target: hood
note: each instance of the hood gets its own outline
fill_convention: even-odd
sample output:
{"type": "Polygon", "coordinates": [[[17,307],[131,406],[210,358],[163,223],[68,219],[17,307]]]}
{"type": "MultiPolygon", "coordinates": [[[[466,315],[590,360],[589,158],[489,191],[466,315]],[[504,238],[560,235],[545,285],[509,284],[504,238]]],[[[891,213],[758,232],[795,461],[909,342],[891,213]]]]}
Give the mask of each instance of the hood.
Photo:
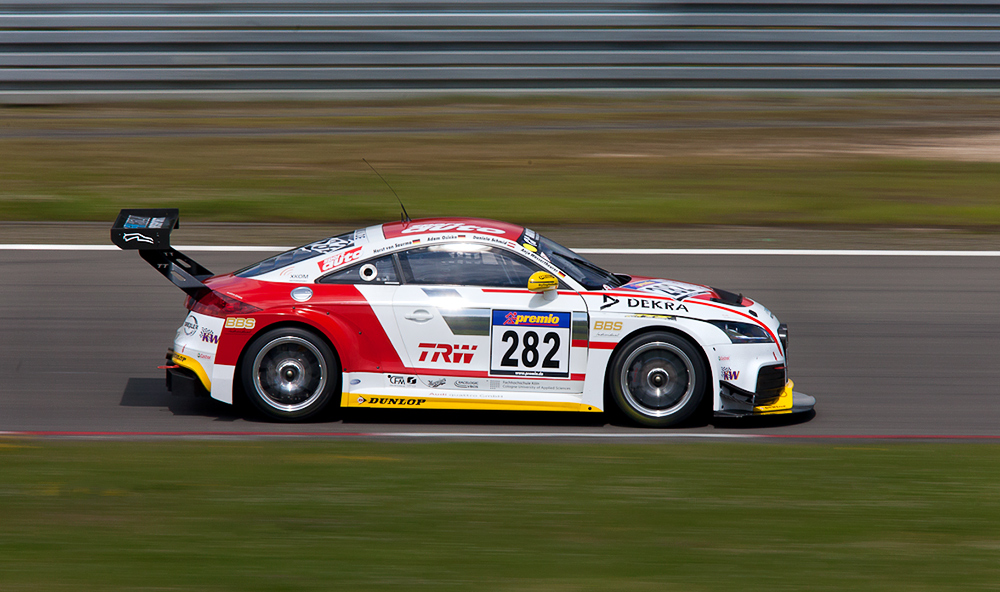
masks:
{"type": "Polygon", "coordinates": [[[737,307],[748,307],[754,305],[753,301],[738,294],[724,290],[707,286],[665,279],[633,277],[630,282],[615,289],[618,290],[626,290],[669,297],[680,302],[690,298],[706,300],[737,307]]]}

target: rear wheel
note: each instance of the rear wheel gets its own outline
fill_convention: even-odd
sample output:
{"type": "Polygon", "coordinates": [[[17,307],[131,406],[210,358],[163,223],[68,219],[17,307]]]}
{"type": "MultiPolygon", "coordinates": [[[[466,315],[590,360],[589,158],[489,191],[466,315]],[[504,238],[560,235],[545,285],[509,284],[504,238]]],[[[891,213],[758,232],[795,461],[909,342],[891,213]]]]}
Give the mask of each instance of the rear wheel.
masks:
{"type": "Polygon", "coordinates": [[[258,409],[271,418],[283,421],[296,421],[315,416],[327,406],[336,391],[340,372],[339,366],[331,348],[321,339],[309,331],[297,328],[279,328],[264,333],[252,342],[243,359],[241,376],[247,396],[258,409]]]}
{"type": "Polygon", "coordinates": [[[704,362],[696,349],[689,341],[672,333],[653,332],[636,336],[625,344],[615,356],[609,375],[611,393],[617,405],[628,418],[642,425],[653,427],[668,427],[688,419],[700,406],[708,380],[704,362]]]}

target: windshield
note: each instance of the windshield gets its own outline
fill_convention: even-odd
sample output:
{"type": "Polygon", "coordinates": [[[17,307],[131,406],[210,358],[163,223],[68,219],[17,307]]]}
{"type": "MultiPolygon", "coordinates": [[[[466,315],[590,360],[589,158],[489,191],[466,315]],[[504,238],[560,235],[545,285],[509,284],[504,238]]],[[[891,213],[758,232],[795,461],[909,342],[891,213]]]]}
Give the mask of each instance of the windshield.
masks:
{"type": "Polygon", "coordinates": [[[565,247],[526,228],[519,241],[528,247],[536,249],[540,254],[590,291],[617,287],[623,284],[621,279],[565,247]]]}
{"type": "Polygon", "coordinates": [[[354,245],[359,231],[353,231],[338,236],[320,240],[282,253],[249,266],[235,273],[238,277],[253,277],[268,273],[316,256],[347,248],[354,245]]]}

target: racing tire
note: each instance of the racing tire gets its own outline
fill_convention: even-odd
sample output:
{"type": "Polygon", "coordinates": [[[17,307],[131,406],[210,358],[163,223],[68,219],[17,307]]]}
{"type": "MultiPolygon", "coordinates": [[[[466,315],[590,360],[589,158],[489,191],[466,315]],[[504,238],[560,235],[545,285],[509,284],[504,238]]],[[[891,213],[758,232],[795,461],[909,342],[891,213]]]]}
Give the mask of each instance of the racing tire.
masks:
{"type": "Polygon", "coordinates": [[[676,425],[691,417],[700,407],[708,382],[706,366],[696,347],[687,340],[675,334],[664,332],[651,332],[636,336],[624,344],[613,358],[609,375],[609,390],[617,406],[628,419],[645,426],[661,428],[676,425]]]}
{"type": "Polygon", "coordinates": [[[340,372],[339,364],[331,348],[321,339],[313,333],[303,329],[286,327],[268,331],[254,339],[244,355],[241,370],[241,379],[247,397],[259,411],[271,419],[288,422],[301,421],[315,416],[325,408],[337,392],[340,372]]]}

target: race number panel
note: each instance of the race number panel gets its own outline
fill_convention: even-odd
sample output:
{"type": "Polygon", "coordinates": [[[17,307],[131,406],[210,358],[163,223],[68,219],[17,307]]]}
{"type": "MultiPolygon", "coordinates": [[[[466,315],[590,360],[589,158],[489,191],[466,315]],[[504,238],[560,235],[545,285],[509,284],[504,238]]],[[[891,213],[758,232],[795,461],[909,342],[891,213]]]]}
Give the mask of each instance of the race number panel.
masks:
{"type": "Polygon", "coordinates": [[[490,375],[535,377],[568,378],[570,374],[571,330],[572,312],[551,312],[500,310],[493,310],[491,328],[490,375]]]}

